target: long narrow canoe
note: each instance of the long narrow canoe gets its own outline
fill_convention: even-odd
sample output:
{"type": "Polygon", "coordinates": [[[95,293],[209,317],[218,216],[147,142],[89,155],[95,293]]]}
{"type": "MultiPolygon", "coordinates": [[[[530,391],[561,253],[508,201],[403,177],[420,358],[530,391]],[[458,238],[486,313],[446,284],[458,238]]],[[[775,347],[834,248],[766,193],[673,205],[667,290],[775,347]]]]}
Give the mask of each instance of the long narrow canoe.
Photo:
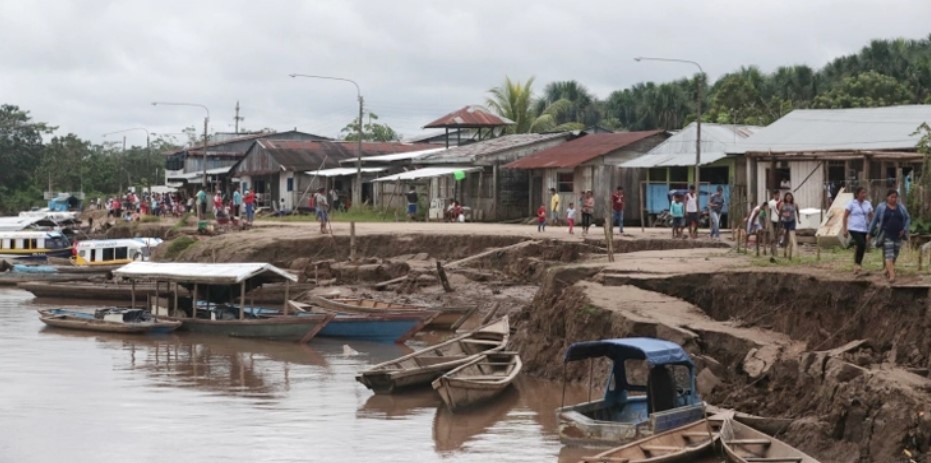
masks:
{"type": "Polygon", "coordinates": [[[226,320],[215,320],[195,318],[170,318],[182,322],[181,330],[199,333],[244,338],[266,339],[280,341],[286,341],[306,343],[314,337],[331,321],[336,317],[332,314],[309,314],[301,316],[286,316],[282,315],[257,318],[226,320]]]}
{"type": "Polygon", "coordinates": [[[47,325],[58,328],[114,333],[135,334],[157,334],[170,333],[181,326],[181,322],[161,319],[149,316],[142,320],[134,320],[130,317],[126,317],[118,311],[97,318],[94,313],[69,309],[60,308],[39,310],[40,320],[47,325]]]}
{"type": "Polygon", "coordinates": [[[798,463],[820,463],[816,459],[793,447],[779,440],[738,421],[731,419],[726,419],[721,430],[721,440],[722,446],[730,461],[736,463],[769,462],[798,463]]]}
{"type": "Polygon", "coordinates": [[[665,463],[698,461],[701,456],[710,453],[718,439],[722,421],[713,419],[704,419],[687,425],[657,434],[608,450],[592,457],[583,458],[579,463],[665,463]]]}
{"type": "Polygon", "coordinates": [[[376,365],[355,376],[357,380],[376,393],[392,393],[399,389],[428,385],[435,379],[445,373],[474,360],[484,354],[503,350],[508,342],[510,329],[507,316],[469,332],[393,360],[376,365]]]}
{"type": "MultiPolygon", "coordinates": [[[[436,312],[403,312],[399,313],[387,312],[382,314],[358,313],[342,313],[294,301],[287,302],[294,309],[293,316],[300,317],[316,315],[322,313],[330,313],[336,316],[316,335],[320,337],[331,337],[367,341],[403,343],[420,331],[436,316],[436,312]]],[[[258,317],[278,316],[282,313],[277,309],[254,307],[245,309],[247,314],[258,317]]]]}
{"type": "Polygon", "coordinates": [[[388,302],[370,299],[338,298],[328,298],[314,295],[310,297],[311,303],[330,310],[353,313],[416,312],[434,312],[438,315],[428,324],[428,328],[442,330],[447,330],[459,325],[475,312],[475,308],[458,307],[454,308],[438,308],[408,304],[388,302]]]}
{"type": "Polygon", "coordinates": [[[439,394],[444,403],[452,410],[458,410],[489,400],[502,393],[514,380],[522,368],[522,363],[518,353],[501,351],[481,355],[473,360],[441,376],[432,382],[432,386],[439,394]]]}

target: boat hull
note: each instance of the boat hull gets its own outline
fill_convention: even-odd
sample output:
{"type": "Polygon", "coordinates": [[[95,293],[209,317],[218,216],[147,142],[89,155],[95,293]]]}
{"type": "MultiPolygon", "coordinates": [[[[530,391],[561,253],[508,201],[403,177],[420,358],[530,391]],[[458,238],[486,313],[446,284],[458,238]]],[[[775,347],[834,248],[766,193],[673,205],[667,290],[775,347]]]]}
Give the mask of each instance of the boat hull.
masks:
{"type": "Polygon", "coordinates": [[[314,304],[329,310],[333,310],[341,312],[376,314],[409,312],[414,313],[434,313],[435,315],[425,328],[440,330],[448,330],[461,324],[464,319],[469,317],[474,313],[474,309],[460,308],[435,308],[406,304],[392,303],[368,299],[332,299],[319,296],[312,296],[310,301],[314,304]]]}
{"type": "MultiPolygon", "coordinates": [[[[645,413],[629,421],[614,421],[598,420],[591,418],[592,411],[603,408],[603,401],[595,401],[557,409],[558,430],[561,443],[569,445],[612,446],[621,443],[629,442],[692,423],[705,417],[703,406],[699,404],[681,407],[645,416],[646,404],[642,404],[645,413]]],[[[636,405],[635,398],[631,398],[627,406],[636,405]]]]}
{"type": "Polygon", "coordinates": [[[722,447],[729,461],[736,463],[744,463],[756,461],[791,461],[799,463],[820,463],[816,459],[782,441],[772,437],[749,426],[733,419],[726,419],[721,429],[721,441],[722,447]]]}
{"type": "Polygon", "coordinates": [[[174,319],[182,322],[180,330],[198,333],[223,336],[294,342],[307,342],[318,334],[335,316],[328,314],[319,314],[299,317],[289,316],[276,316],[253,319],[235,320],[217,320],[182,318],[174,319]]]}
{"type": "Polygon", "coordinates": [[[149,322],[122,323],[112,322],[91,318],[77,317],[65,315],[57,315],[48,310],[42,310],[40,314],[40,320],[48,326],[58,328],[112,333],[133,334],[165,334],[173,332],[181,326],[180,322],[168,320],[157,320],[149,322]]]}
{"type": "Polygon", "coordinates": [[[418,332],[429,322],[429,318],[417,315],[410,316],[380,317],[362,317],[338,315],[319,332],[318,336],[372,341],[377,342],[392,342],[401,343],[408,339],[418,332]]]}
{"type": "Polygon", "coordinates": [[[673,463],[697,461],[703,456],[713,451],[715,444],[719,438],[720,420],[704,419],[691,424],[641,439],[606,451],[592,457],[583,458],[582,462],[590,463],[610,461],[625,461],[629,463],[673,463]]]}
{"type": "Polygon", "coordinates": [[[446,406],[452,410],[458,410],[477,405],[490,400],[501,394],[508,388],[519,373],[522,367],[522,363],[519,356],[515,353],[498,353],[480,356],[472,362],[461,366],[433,381],[432,386],[438,393],[446,406]]]}

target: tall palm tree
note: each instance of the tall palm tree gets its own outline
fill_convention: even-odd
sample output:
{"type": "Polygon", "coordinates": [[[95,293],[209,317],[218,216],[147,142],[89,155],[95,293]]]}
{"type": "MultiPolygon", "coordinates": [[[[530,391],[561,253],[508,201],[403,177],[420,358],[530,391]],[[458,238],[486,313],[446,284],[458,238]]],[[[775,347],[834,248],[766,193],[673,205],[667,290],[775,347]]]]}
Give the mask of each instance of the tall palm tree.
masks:
{"type": "Polygon", "coordinates": [[[524,83],[513,81],[507,76],[503,85],[489,90],[491,97],[487,98],[486,103],[489,107],[500,115],[516,122],[505,131],[509,133],[524,133],[529,132],[535,118],[532,93],[533,76],[524,83]]]}

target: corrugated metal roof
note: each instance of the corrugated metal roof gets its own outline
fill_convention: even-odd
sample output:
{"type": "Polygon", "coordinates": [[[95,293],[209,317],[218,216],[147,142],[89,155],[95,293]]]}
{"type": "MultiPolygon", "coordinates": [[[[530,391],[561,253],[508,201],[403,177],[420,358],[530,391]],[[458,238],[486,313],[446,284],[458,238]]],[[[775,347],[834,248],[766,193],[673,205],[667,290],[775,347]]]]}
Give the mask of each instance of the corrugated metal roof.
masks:
{"type": "MultiPolygon", "coordinates": [[[[353,167],[340,167],[336,168],[304,172],[309,175],[324,177],[334,177],[352,175],[357,175],[357,169],[353,167]]],[[[372,173],[381,172],[387,169],[387,167],[361,167],[361,173],[372,173]]]]}
{"type": "MultiPolygon", "coordinates": [[[[285,170],[296,171],[316,170],[322,167],[338,167],[338,161],[357,157],[357,142],[348,142],[284,140],[260,140],[255,143],[267,151],[285,170]]],[[[362,142],[362,157],[394,153],[401,153],[422,150],[423,146],[391,142],[362,142]]]]}
{"type": "Polygon", "coordinates": [[[568,142],[539,152],[507,164],[504,168],[523,169],[572,168],[603,155],[609,154],[631,144],[664,132],[660,130],[647,131],[589,134],[568,142]]]}
{"type": "Polygon", "coordinates": [[[470,164],[485,157],[501,153],[506,151],[560,138],[569,138],[572,134],[568,132],[561,133],[540,134],[532,133],[507,135],[478,142],[468,145],[453,147],[422,157],[419,161],[428,164],[470,164]]]}
{"type": "Polygon", "coordinates": [[[481,167],[427,167],[375,179],[373,181],[378,182],[408,180],[412,180],[450,175],[452,175],[457,171],[471,172],[481,170],[481,167]]]}
{"type": "Polygon", "coordinates": [[[477,105],[469,105],[448,114],[424,126],[424,128],[444,128],[448,127],[463,128],[475,128],[498,127],[514,124],[516,122],[493,113],[483,106],[477,105]]]}
{"type": "Polygon", "coordinates": [[[113,271],[114,276],[129,279],[157,281],[174,281],[184,283],[234,284],[260,276],[263,281],[290,281],[294,282],[298,280],[296,276],[271,264],[263,263],[173,263],[151,262],[133,262],[113,271]]]}
{"type": "MultiPolygon", "coordinates": [[[[363,158],[363,164],[370,163],[387,163],[395,161],[414,159],[445,150],[445,148],[431,148],[418,151],[412,151],[403,153],[369,156],[363,158]]],[[[356,161],[355,159],[340,160],[340,164],[352,163],[356,161]]]]}
{"type": "MultiPolygon", "coordinates": [[[[224,151],[215,149],[215,148],[239,143],[252,140],[267,139],[274,139],[295,134],[305,136],[310,139],[324,141],[331,138],[309,133],[303,132],[296,130],[291,130],[282,132],[254,132],[220,140],[209,141],[207,145],[208,155],[212,156],[221,155],[242,155],[242,151],[224,151]]],[[[167,155],[172,155],[186,152],[196,155],[202,155],[204,146],[202,143],[190,147],[186,147],[176,151],[163,153],[167,155]]]]}
{"type": "MultiPolygon", "coordinates": [[[[621,164],[625,168],[636,168],[690,166],[695,164],[695,152],[697,137],[697,128],[695,123],[691,123],[657,146],[644,155],[621,164]]],[[[701,165],[710,164],[724,157],[729,153],[742,152],[742,148],[749,138],[763,128],[756,126],[702,123],[702,142],[701,165]]]]}
{"type": "Polygon", "coordinates": [[[914,150],[920,136],[912,134],[922,122],[931,122],[931,105],[906,105],[874,108],[795,110],[753,135],[744,147],[744,152],[793,152],[887,150],[914,150]]]}

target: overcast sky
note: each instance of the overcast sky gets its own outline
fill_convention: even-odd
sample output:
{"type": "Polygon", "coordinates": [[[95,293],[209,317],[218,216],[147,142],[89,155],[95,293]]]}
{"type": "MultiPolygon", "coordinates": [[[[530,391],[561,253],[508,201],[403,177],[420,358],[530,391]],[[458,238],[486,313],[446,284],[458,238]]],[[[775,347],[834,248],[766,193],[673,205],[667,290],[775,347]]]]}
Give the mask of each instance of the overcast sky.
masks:
{"type": "MultiPolygon", "coordinates": [[[[200,103],[210,108],[210,131],[233,131],[234,105],[240,101],[243,128],[297,129],[335,138],[357,112],[355,88],[349,83],[288,78],[290,72],[348,77],[359,83],[368,109],[406,137],[421,135],[423,124],[467,104],[484,104],[488,89],[501,83],[506,75],[522,81],[534,75],[538,92],[550,81],[575,79],[601,98],[643,80],[663,81],[690,75],[695,71],[684,65],[632,61],[634,56],[676,57],[698,61],[713,79],[742,65],[757,65],[767,72],[783,64],[806,64],[819,68],[836,56],[856,52],[874,38],[926,38],[931,32],[931,0],[801,0],[575,1],[361,1],[333,0],[279,1],[95,1],[7,0],[0,2],[0,101],[30,111],[34,119],[59,126],[59,134],[73,132],[94,142],[103,142],[102,133],[140,126],[159,133],[179,132],[186,126],[202,127],[204,110],[193,107],[152,107],[151,101],[200,103]]],[[[144,144],[144,132],[127,133],[130,144],[144,144]]]]}

